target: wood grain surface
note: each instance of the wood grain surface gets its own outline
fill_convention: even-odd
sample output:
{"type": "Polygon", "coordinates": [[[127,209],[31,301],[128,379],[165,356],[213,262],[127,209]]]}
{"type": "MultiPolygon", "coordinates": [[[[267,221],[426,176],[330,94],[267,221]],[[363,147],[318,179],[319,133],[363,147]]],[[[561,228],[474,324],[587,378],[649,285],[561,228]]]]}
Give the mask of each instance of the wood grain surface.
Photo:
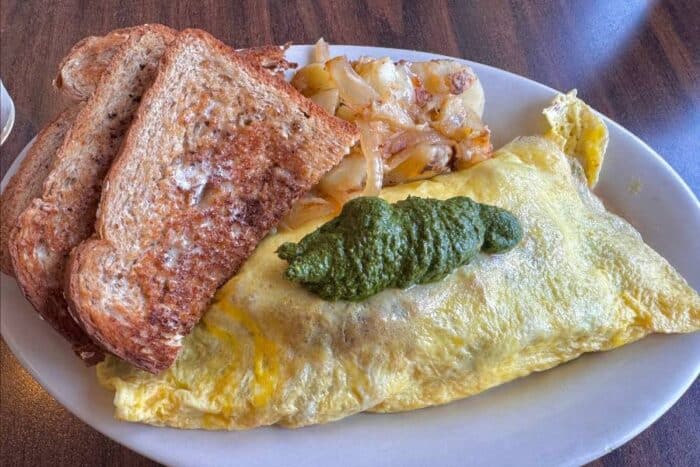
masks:
{"type": "MultiPolygon", "coordinates": [[[[154,2],[123,0],[94,2],[74,0],[60,1],[0,0],[0,75],[18,107],[14,131],[0,150],[0,171],[3,175],[20,150],[66,103],[50,86],[58,63],[74,42],[89,34],[103,34],[111,29],[148,22],[160,22],[175,28],[200,27],[236,47],[285,42],[310,43],[322,36],[332,43],[372,45],[422,50],[466,58],[511,71],[564,91],[575,87],[586,101],[642,138],[669,162],[698,195],[700,183],[700,0],[643,1],[639,0],[518,1],[488,0],[467,2],[445,1],[368,1],[228,2],[187,0],[154,2]]],[[[66,411],[29,376],[2,341],[0,348],[0,465],[154,465],[150,461],[104,437],[66,411]]],[[[665,416],[630,442],[592,464],[602,466],[633,465],[700,465],[700,385],[698,381],[665,416]]]]}

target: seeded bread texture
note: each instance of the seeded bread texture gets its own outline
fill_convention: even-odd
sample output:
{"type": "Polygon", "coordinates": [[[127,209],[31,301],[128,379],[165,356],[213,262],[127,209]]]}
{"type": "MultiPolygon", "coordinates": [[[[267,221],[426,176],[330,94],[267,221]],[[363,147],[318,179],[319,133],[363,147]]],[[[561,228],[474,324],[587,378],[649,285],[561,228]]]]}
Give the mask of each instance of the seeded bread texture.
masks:
{"type": "Polygon", "coordinates": [[[164,56],[154,84],[146,94],[118,158],[105,181],[96,226],[96,236],[73,250],[66,273],[66,293],[73,316],[80,321],[90,336],[110,352],[147,371],[158,372],[172,365],[185,337],[200,318],[216,289],[235,273],[262,238],[300,197],[345,155],[358,138],[355,126],[331,116],[283,82],[201,30],[182,31],[164,56]]]}

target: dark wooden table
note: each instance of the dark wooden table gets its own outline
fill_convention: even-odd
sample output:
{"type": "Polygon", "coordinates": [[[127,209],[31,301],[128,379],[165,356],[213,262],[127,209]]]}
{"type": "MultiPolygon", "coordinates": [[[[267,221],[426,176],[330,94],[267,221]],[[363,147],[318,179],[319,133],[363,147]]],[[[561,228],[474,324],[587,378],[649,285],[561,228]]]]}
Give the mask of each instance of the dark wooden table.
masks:
{"type": "MultiPolygon", "coordinates": [[[[520,74],[564,91],[575,87],[590,104],[643,138],[683,176],[697,195],[700,190],[700,2],[696,0],[652,1],[632,0],[528,1],[487,0],[470,2],[420,1],[332,2],[312,1],[294,2],[136,1],[122,0],[105,2],[0,0],[0,74],[17,106],[16,128],[0,151],[2,175],[23,146],[64,104],[50,86],[58,63],[74,42],[85,36],[144,22],[160,22],[176,28],[199,27],[238,47],[281,42],[312,43],[321,35],[333,43],[374,45],[423,50],[471,59],[520,74]]],[[[2,341],[0,348],[0,465],[153,465],[150,461],[113,442],[78,420],[49,396],[21,366],[2,341]]],[[[597,461],[593,465],[700,465],[700,385],[698,381],[666,415],[629,443],[597,461]]]]}

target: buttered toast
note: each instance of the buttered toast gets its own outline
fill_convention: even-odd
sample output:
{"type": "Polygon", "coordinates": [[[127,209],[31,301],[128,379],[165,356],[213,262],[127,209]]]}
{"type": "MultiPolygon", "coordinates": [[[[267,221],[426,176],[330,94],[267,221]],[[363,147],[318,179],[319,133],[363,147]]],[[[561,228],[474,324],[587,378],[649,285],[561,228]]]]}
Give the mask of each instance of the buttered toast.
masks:
{"type": "MultiPolygon", "coordinates": [[[[63,60],[55,86],[68,96],[87,101],[84,106],[92,110],[79,111],[83,104],[77,104],[40,133],[26,158],[2,195],[2,218],[0,224],[0,261],[4,272],[14,274],[10,252],[9,237],[16,224],[20,224],[13,236],[15,254],[20,274],[18,281],[23,291],[44,319],[72,343],[76,353],[89,362],[99,361],[103,352],[94,345],[67,311],[61,285],[66,256],[74,246],[93,232],[95,213],[103,176],[117,153],[143,92],[151,83],[164,48],[177,32],[162,25],[144,25],[113,31],[103,36],[92,36],[77,43],[63,60]],[[25,208],[27,212],[21,223],[17,220],[25,208]],[[55,159],[56,171],[50,170],[55,159]],[[49,185],[44,193],[44,181],[49,185]]],[[[244,49],[242,53],[271,74],[280,75],[295,64],[287,62],[284,57],[286,46],[269,46],[244,49]]]]}
{"type": "Polygon", "coordinates": [[[95,341],[111,352],[146,371],[158,372],[173,364],[184,338],[200,318],[216,289],[234,274],[262,238],[301,196],[344,156],[359,137],[354,125],[331,116],[284,82],[201,30],[183,30],[164,55],[155,83],[145,95],[120,154],[105,180],[96,223],[96,236],[82,243],[71,255],[65,278],[70,311],[95,341]]]}
{"type": "Polygon", "coordinates": [[[105,70],[109,67],[112,60],[121,47],[132,35],[150,26],[148,25],[114,30],[103,36],[88,36],[76,43],[60,63],[58,73],[53,82],[55,88],[68,97],[79,100],[87,100],[94,92],[105,70]]]}
{"type": "MultiPolygon", "coordinates": [[[[60,63],[58,72],[53,82],[55,88],[68,97],[79,100],[87,100],[94,92],[105,70],[109,67],[113,57],[124,43],[134,34],[139,34],[141,30],[150,25],[145,25],[114,30],[102,36],[87,36],[74,45],[60,63]]],[[[240,50],[251,57],[263,67],[275,73],[281,73],[294,65],[286,61],[284,57],[286,46],[264,46],[240,50]]]]}
{"type": "Polygon", "coordinates": [[[53,166],[44,183],[42,196],[33,200],[20,217],[10,235],[8,245],[16,277],[24,294],[44,319],[72,343],[80,357],[95,359],[98,350],[68,313],[63,295],[62,279],[66,258],[72,249],[93,233],[95,217],[103,179],[119,149],[143,93],[153,82],[161,56],[167,45],[174,37],[175,31],[161,25],[147,25],[132,33],[114,56],[110,65],[104,73],[93,95],[85,102],[56,156],[53,166]]]}
{"type": "Polygon", "coordinates": [[[66,134],[72,125],[79,110],[80,106],[73,106],[63,111],[39,133],[17,171],[10,180],[0,196],[0,269],[6,274],[14,276],[8,245],[10,232],[15,225],[19,216],[34,198],[41,196],[43,189],[43,183],[49,172],[56,154],[63,142],[66,134]]]}

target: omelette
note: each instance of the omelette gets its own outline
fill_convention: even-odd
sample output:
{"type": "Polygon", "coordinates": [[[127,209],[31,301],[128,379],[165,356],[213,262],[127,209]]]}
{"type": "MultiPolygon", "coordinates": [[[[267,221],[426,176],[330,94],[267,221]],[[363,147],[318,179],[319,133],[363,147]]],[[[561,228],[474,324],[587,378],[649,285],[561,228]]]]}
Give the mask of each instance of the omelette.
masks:
{"type": "Polygon", "coordinates": [[[609,138],[608,129],[603,121],[590,106],[577,97],[577,90],[573,89],[566,94],[558,94],[550,105],[542,111],[549,128],[544,136],[552,141],[563,151],[568,155],[578,160],[584,171],[589,187],[593,187],[597,184],[609,138]]]}
{"type": "Polygon", "coordinates": [[[588,188],[585,170],[549,138],[523,136],[495,152],[492,158],[461,171],[382,189],[380,196],[391,203],[413,196],[441,199],[463,196],[511,211],[522,223],[523,239],[506,254],[479,255],[470,263],[456,269],[440,281],[403,289],[389,288],[359,302],[326,301],[283,276],[287,264],[275,252],[284,242],[297,242],[329,219],[313,221],[293,230],[268,235],[234,278],[219,290],[208,312],[188,337],[175,365],[159,375],[145,373],[111,356],[96,369],[101,383],[115,392],[116,417],[123,420],[183,428],[242,429],[274,424],[292,427],[328,422],[364,411],[394,413],[458,400],[533,372],[545,370],[590,352],[612,349],[654,333],[694,332],[700,328],[700,297],[666,261],[643,242],[640,235],[626,221],[608,212],[588,188]]]}

